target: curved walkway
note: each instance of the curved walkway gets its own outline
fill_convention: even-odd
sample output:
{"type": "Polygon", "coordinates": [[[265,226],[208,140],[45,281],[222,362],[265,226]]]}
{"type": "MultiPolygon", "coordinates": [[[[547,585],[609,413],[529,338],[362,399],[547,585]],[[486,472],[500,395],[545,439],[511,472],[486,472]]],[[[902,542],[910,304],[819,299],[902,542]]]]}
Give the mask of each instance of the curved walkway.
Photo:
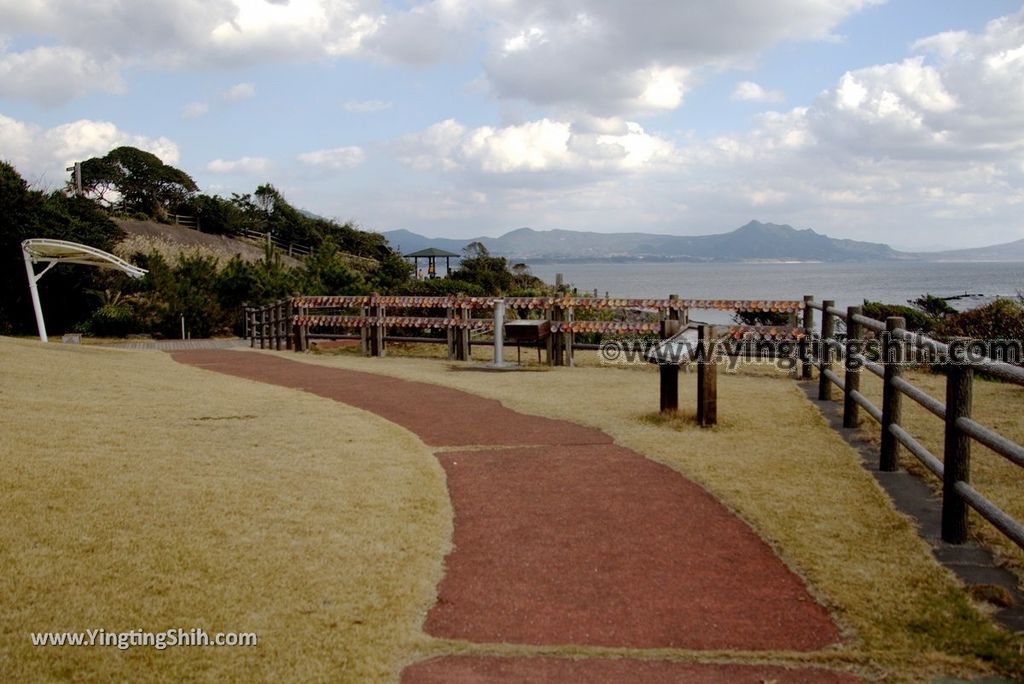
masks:
{"type": "MultiPolygon", "coordinates": [[[[839,631],[823,607],[814,601],[803,584],[748,527],[708,493],[670,469],[616,444],[603,432],[567,422],[516,413],[494,401],[449,388],[373,374],[306,364],[279,357],[218,350],[172,351],[174,359],[215,371],[306,391],[368,410],[411,430],[432,447],[445,470],[455,518],[453,545],[436,603],[426,618],[425,632],[437,637],[487,643],[759,651],[816,651],[840,641],[839,631]]],[[[496,681],[622,681],[629,672],[645,681],[673,681],[692,676],[713,681],[759,681],[778,677],[778,668],[645,662],[451,656],[413,664],[403,674],[403,682],[478,681],[482,677],[496,681]]],[[[787,673],[786,681],[853,681],[848,675],[814,669],[787,673]]]]}
{"type": "Polygon", "coordinates": [[[107,344],[99,346],[121,349],[142,350],[157,350],[170,351],[208,349],[219,349],[245,347],[249,347],[249,342],[241,338],[221,338],[217,339],[197,339],[181,340],[177,339],[161,340],[140,340],[107,344]]]}

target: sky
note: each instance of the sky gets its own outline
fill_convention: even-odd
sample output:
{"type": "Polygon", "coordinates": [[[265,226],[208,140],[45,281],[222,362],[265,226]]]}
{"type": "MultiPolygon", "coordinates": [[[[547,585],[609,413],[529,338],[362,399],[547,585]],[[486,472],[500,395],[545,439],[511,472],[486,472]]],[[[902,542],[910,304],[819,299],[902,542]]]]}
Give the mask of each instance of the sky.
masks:
{"type": "Polygon", "coordinates": [[[60,187],[71,162],[101,155],[122,144],[145,149],[192,175],[203,192],[228,196],[271,182],[296,206],[371,230],[407,229],[427,235],[459,238],[495,236],[520,227],[687,235],[727,232],[751,220],[789,224],[837,237],[881,242],[912,250],[982,246],[1024,238],[1024,15],[1021,2],[992,0],[413,0],[157,0],[114,2],[0,0],[0,155],[36,187],[60,187]]]}

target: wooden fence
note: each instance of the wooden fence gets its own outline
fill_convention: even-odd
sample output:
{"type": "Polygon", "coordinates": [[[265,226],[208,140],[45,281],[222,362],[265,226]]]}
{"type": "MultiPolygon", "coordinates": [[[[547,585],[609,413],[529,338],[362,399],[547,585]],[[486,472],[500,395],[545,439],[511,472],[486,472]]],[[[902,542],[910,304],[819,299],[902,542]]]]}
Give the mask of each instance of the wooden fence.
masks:
{"type": "Polygon", "coordinates": [[[275,236],[270,232],[253,231],[243,227],[241,235],[244,237],[252,239],[274,246],[290,256],[301,258],[308,256],[312,253],[312,247],[299,243],[287,242],[275,236]]]}
{"type": "MultiPolygon", "coordinates": [[[[364,353],[371,356],[384,356],[387,342],[446,343],[450,359],[463,360],[470,358],[471,344],[490,344],[490,340],[472,337],[493,332],[493,309],[498,298],[455,296],[440,297],[361,295],[357,296],[299,296],[262,307],[245,309],[246,335],[253,347],[290,348],[303,352],[314,339],[359,339],[364,353]]],[[[665,299],[636,299],[558,296],[552,297],[515,297],[502,299],[506,308],[516,312],[519,318],[548,321],[544,341],[550,365],[573,366],[573,350],[597,346],[576,341],[579,333],[626,334],[669,337],[687,322],[689,309],[711,309],[735,311],[769,311],[787,313],[795,326],[803,301],[703,300],[681,299],[673,295],[665,299]],[[577,318],[577,313],[586,311],[606,312],[603,320],[577,318]],[[615,316],[611,310],[633,314],[615,316]]]]}
{"type": "MultiPolygon", "coordinates": [[[[851,428],[860,425],[861,409],[881,426],[880,470],[897,471],[901,445],[943,482],[942,539],[956,545],[967,540],[967,515],[970,507],[1024,550],[1024,526],[970,485],[970,447],[975,440],[1018,466],[1024,467],[1024,447],[970,418],[973,375],[978,372],[1024,386],[1024,368],[994,359],[958,358],[958,341],[946,344],[906,329],[904,319],[895,316],[883,322],[863,316],[862,307],[836,308],[831,300],[816,302],[811,295],[797,301],[679,299],[675,294],[666,299],[631,299],[557,296],[503,299],[506,307],[524,317],[548,322],[550,332],[545,341],[549,365],[573,366],[573,350],[596,346],[576,343],[575,335],[584,332],[645,335],[671,339],[687,324],[689,309],[784,312],[790,316],[790,325],[773,328],[747,326],[700,330],[702,340],[726,341],[737,336],[791,342],[800,367],[795,374],[809,380],[818,368],[818,399],[831,400],[833,385],[843,391],[843,425],[851,428]],[[901,425],[903,396],[913,400],[944,422],[944,448],[941,461],[901,425]],[[946,376],[945,402],[932,397],[902,377],[906,351],[924,351],[930,365],[941,364],[946,376]],[[882,407],[872,404],[859,389],[863,369],[883,379],[882,407]],[[648,315],[590,320],[577,318],[577,312],[611,310],[644,312],[648,315]],[[878,359],[867,358],[865,339],[877,345],[878,359]],[[845,338],[837,335],[837,320],[846,324],[845,338]],[[815,311],[821,312],[820,332],[814,328],[815,311]],[[841,376],[834,366],[840,359],[846,368],[841,376]]],[[[245,310],[246,333],[253,347],[305,351],[313,338],[359,339],[364,355],[385,356],[388,341],[447,344],[449,359],[468,360],[472,344],[490,344],[489,340],[472,340],[472,335],[494,330],[493,311],[497,297],[430,297],[365,295],[355,296],[296,297],[245,310]]],[[[697,397],[706,417],[700,424],[714,424],[714,403],[704,405],[705,400],[714,398],[713,364],[697,361],[703,388],[697,397]]],[[[653,359],[662,366],[661,409],[675,409],[678,366],[653,359]]]]}
{"type": "Polygon", "coordinates": [[[966,542],[968,509],[973,509],[1024,550],[1024,526],[994,504],[970,484],[971,444],[976,441],[1015,464],[1024,468],[1024,447],[972,419],[972,383],[975,371],[1009,382],[1024,386],[1024,368],[989,358],[971,358],[956,339],[947,344],[907,330],[904,318],[890,317],[884,322],[866,317],[858,305],[838,310],[830,300],[819,303],[809,299],[805,302],[804,323],[813,324],[814,310],[822,312],[821,335],[810,345],[819,374],[818,398],[830,401],[833,385],[843,391],[843,425],[851,428],[859,425],[861,409],[881,426],[880,466],[881,471],[898,470],[900,446],[904,447],[943,483],[941,531],[943,540],[955,544],[966,542]],[[908,397],[944,422],[944,446],[942,460],[925,448],[901,423],[903,397],[908,397]],[[908,352],[921,353],[928,362],[941,365],[946,376],[945,401],[934,398],[909,382],[902,373],[908,352]],[[872,404],[859,389],[862,369],[883,379],[882,407],[872,404]],[[873,339],[877,350],[877,361],[868,358],[864,341],[873,339]],[[846,334],[842,342],[837,341],[836,320],[845,322],[846,334]],[[833,368],[833,361],[843,359],[845,370],[842,378],[833,368]]]}
{"type": "Polygon", "coordinates": [[[199,223],[198,218],[194,216],[175,214],[168,214],[167,218],[174,223],[174,224],[199,230],[199,223]]]}

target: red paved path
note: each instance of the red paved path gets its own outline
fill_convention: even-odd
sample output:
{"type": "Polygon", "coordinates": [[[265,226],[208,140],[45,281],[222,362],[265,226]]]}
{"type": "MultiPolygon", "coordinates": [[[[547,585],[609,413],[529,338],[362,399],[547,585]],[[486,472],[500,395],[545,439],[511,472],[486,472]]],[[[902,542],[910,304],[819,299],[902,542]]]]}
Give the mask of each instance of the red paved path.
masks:
{"type": "Polygon", "coordinates": [[[851,675],[812,668],[793,670],[768,666],[701,664],[671,662],[604,659],[572,660],[548,658],[511,658],[463,656],[438,658],[410,665],[402,674],[402,684],[476,684],[482,682],[497,684],[563,684],[567,682],[585,682],[589,684],[623,684],[635,682],[649,684],[696,682],[707,684],[763,684],[770,682],[793,684],[853,684],[859,680],[851,675]]]}
{"type": "MultiPolygon", "coordinates": [[[[354,371],[328,368],[266,355],[207,350],[174,352],[173,358],[211,370],[303,390],[368,410],[407,428],[433,446],[495,445],[520,447],[440,453],[454,510],[454,551],[448,557],[437,603],[427,617],[425,630],[435,636],[473,641],[536,644],[578,644],[648,648],[816,650],[839,641],[839,632],[825,610],[810,597],[802,583],[745,524],[701,488],[670,469],[616,445],[603,432],[566,422],[516,413],[497,402],[449,388],[354,371]]],[[[514,680],[519,667],[538,668],[535,678],[558,680],[567,660],[446,658],[408,668],[403,681],[434,681],[439,668],[450,671],[451,681],[470,681],[479,667],[490,667],[499,682],[506,670],[514,680]]],[[[572,679],[615,680],[614,666],[595,662],[565,674],[572,679]]],[[[539,392],[545,379],[537,375],[539,392]]]]}

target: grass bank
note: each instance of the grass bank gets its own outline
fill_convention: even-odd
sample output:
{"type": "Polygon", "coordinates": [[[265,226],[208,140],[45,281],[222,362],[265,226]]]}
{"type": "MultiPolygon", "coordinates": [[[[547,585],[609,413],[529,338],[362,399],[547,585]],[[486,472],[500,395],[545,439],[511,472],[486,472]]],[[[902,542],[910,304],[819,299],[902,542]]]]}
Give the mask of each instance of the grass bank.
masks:
{"type": "Polygon", "coordinates": [[[6,681],[95,680],[391,681],[424,639],[420,624],[433,601],[451,536],[451,512],[442,470],[428,449],[410,433],[370,414],[298,391],[264,385],[179,365],[161,352],[125,352],[0,338],[0,597],[0,671],[6,681]],[[109,633],[133,630],[160,631],[177,628],[258,633],[256,648],[167,648],[32,647],[29,632],[104,630],[109,633]]]}

